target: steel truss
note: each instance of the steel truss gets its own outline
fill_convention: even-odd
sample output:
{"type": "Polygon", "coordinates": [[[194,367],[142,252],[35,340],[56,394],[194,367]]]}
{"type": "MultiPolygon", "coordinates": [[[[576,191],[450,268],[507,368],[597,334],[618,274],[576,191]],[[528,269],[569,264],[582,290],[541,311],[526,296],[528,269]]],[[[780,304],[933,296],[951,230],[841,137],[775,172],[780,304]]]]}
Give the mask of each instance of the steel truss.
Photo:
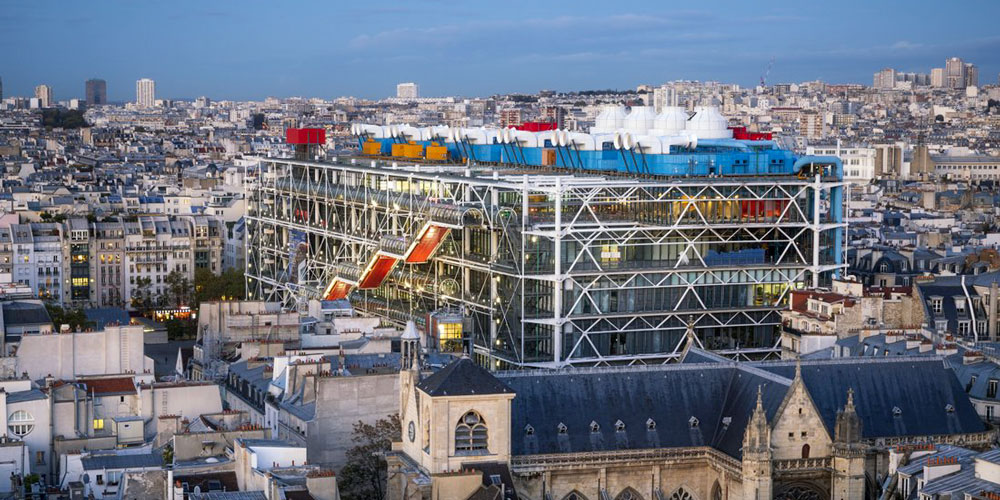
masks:
{"type": "Polygon", "coordinates": [[[443,167],[347,162],[324,163],[285,159],[264,159],[256,183],[248,190],[247,241],[248,297],[297,306],[305,299],[329,297],[336,279],[348,284],[344,292],[357,309],[402,324],[411,319],[424,326],[427,313],[446,308],[461,310],[468,319],[472,349],[480,361],[495,368],[524,366],[553,367],[574,364],[622,364],[670,361],[678,356],[690,321],[705,346],[736,357],[762,357],[779,353],[776,326],[791,289],[820,284],[844,267],[835,234],[846,226],[823,207],[838,203],[839,180],[788,176],[646,179],[609,178],[591,174],[546,174],[541,171],[488,166],[443,167]],[[422,262],[406,259],[431,223],[450,229],[422,262]],[[307,242],[308,256],[300,274],[289,262],[296,233],[307,242]],[[396,259],[378,278],[365,281],[377,258],[396,259]]]}

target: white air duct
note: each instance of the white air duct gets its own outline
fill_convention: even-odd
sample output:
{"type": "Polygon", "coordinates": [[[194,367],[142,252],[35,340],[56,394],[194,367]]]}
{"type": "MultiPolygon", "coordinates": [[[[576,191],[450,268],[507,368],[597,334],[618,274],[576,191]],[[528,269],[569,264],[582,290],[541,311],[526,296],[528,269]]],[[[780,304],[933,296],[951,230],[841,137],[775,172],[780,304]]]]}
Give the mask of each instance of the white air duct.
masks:
{"type": "Polygon", "coordinates": [[[383,139],[391,137],[390,135],[390,127],[384,126],[365,124],[356,124],[352,126],[352,134],[360,136],[369,136],[375,139],[383,139]]]}
{"type": "Polygon", "coordinates": [[[728,122],[724,116],[720,113],[717,107],[711,106],[700,106],[696,108],[696,114],[687,122],[686,131],[690,133],[695,134],[702,139],[717,139],[732,138],[732,131],[728,127],[728,122]]]}
{"type": "Polygon", "coordinates": [[[539,147],[540,141],[540,135],[533,132],[511,129],[506,129],[510,131],[508,137],[510,143],[516,144],[522,147],[539,147]]]}
{"type": "Polygon", "coordinates": [[[449,141],[452,136],[451,132],[451,128],[447,126],[434,126],[429,128],[429,132],[428,139],[433,140],[449,141]]]}
{"type": "Polygon", "coordinates": [[[652,135],[665,136],[675,136],[683,133],[687,125],[688,117],[686,112],[683,107],[675,106],[666,106],[660,114],[655,117],[653,128],[648,132],[652,135]]]}
{"type": "Polygon", "coordinates": [[[493,140],[497,138],[499,132],[495,129],[477,128],[466,128],[461,130],[461,139],[471,144],[482,145],[493,144],[493,140]]]}
{"type": "Polygon", "coordinates": [[[595,119],[595,126],[591,128],[591,134],[609,134],[624,127],[626,115],[624,107],[617,105],[606,105],[595,119]]]}
{"type": "Polygon", "coordinates": [[[633,143],[630,149],[634,149],[644,154],[662,154],[664,145],[660,137],[649,135],[644,135],[634,136],[629,135],[628,142],[633,143]]]}
{"type": "Polygon", "coordinates": [[[595,136],[591,134],[581,133],[567,133],[565,137],[566,145],[571,148],[586,151],[590,151],[598,149],[595,140],[595,136]]]}
{"type": "Polygon", "coordinates": [[[398,129],[397,136],[408,141],[424,141],[429,139],[429,132],[427,128],[420,128],[408,126],[403,126],[398,129]]]}
{"type": "Polygon", "coordinates": [[[648,133],[649,129],[653,128],[656,116],[651,106],[633,106],[631,111],[626,117],[622,126],[634,135],[644,135],[648,133]]]}

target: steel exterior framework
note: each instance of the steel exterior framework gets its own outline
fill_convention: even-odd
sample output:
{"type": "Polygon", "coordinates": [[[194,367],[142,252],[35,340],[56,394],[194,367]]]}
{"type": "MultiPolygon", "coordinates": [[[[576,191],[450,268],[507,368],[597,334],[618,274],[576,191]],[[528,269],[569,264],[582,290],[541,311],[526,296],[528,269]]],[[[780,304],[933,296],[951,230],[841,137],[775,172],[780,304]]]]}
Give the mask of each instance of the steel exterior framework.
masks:
{"type": "Polygon", "coordinates": [[[777,354],[779,314],[791,289],[820,284],[844,267],[835,235],[846,227],[824,208],[837,201],[833,190],[845,185],[838,179],[784,175],[749,177],[642,178],[554,172],[503,166],[407,166],[360,160],[322,162],[264,158],[247,193],[247,285],[249,298],[280,301],[292,308],[309,298],[321,298],[337,278],[357,285],[360,273],[382,249],[415,247],[414,239],[433,220],[452,228],[426,263],[397,262],[377,289],[348,289],[354,308],[400,324],[412,318],[423,326],[428,313],[443,309],[462,310],[477,360],[494,368],[666,362],[678,356],[690,322],[705,346],[733,356],[760,357],[777,354]],[[301,268],[289,260],[296,237],[305,240],[309,253],[301,268]]]}

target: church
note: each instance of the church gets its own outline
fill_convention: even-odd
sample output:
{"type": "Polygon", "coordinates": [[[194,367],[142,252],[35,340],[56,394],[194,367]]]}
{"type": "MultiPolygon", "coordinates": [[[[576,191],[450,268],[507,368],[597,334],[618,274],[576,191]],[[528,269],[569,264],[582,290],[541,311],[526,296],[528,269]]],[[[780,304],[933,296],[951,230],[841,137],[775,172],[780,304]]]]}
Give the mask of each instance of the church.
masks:
{"type": "Polygon", "coordinates": [[[889,451],[913,445],[950,444],[987,449],[997,434],[982,421],[944,358],[857,358],[801,361],[737,362],[688,345],[679,364],[578,368],[555,371],[488,372],[468,358],[459,358],[433,374],[423,374],[417,337],[404,335],[400,387],[401,440],[387,453],[389,499],[620,500],[837,500],[877,498],[887,477],[889,451]]]}

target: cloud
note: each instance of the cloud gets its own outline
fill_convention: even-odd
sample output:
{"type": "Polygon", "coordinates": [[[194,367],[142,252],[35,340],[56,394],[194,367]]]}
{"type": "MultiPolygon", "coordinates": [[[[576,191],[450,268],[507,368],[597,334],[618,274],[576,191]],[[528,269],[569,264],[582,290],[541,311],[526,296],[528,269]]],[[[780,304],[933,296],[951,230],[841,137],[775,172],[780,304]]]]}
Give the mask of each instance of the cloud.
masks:
{"type": "Polygon", "coordinates": [[[920,43],[913,43],[905,40],[901,40],[896,42],[890,46],[891,49],[896,50],[909,50],[918,49],[924,47],[924,45],[920,43]]]}

